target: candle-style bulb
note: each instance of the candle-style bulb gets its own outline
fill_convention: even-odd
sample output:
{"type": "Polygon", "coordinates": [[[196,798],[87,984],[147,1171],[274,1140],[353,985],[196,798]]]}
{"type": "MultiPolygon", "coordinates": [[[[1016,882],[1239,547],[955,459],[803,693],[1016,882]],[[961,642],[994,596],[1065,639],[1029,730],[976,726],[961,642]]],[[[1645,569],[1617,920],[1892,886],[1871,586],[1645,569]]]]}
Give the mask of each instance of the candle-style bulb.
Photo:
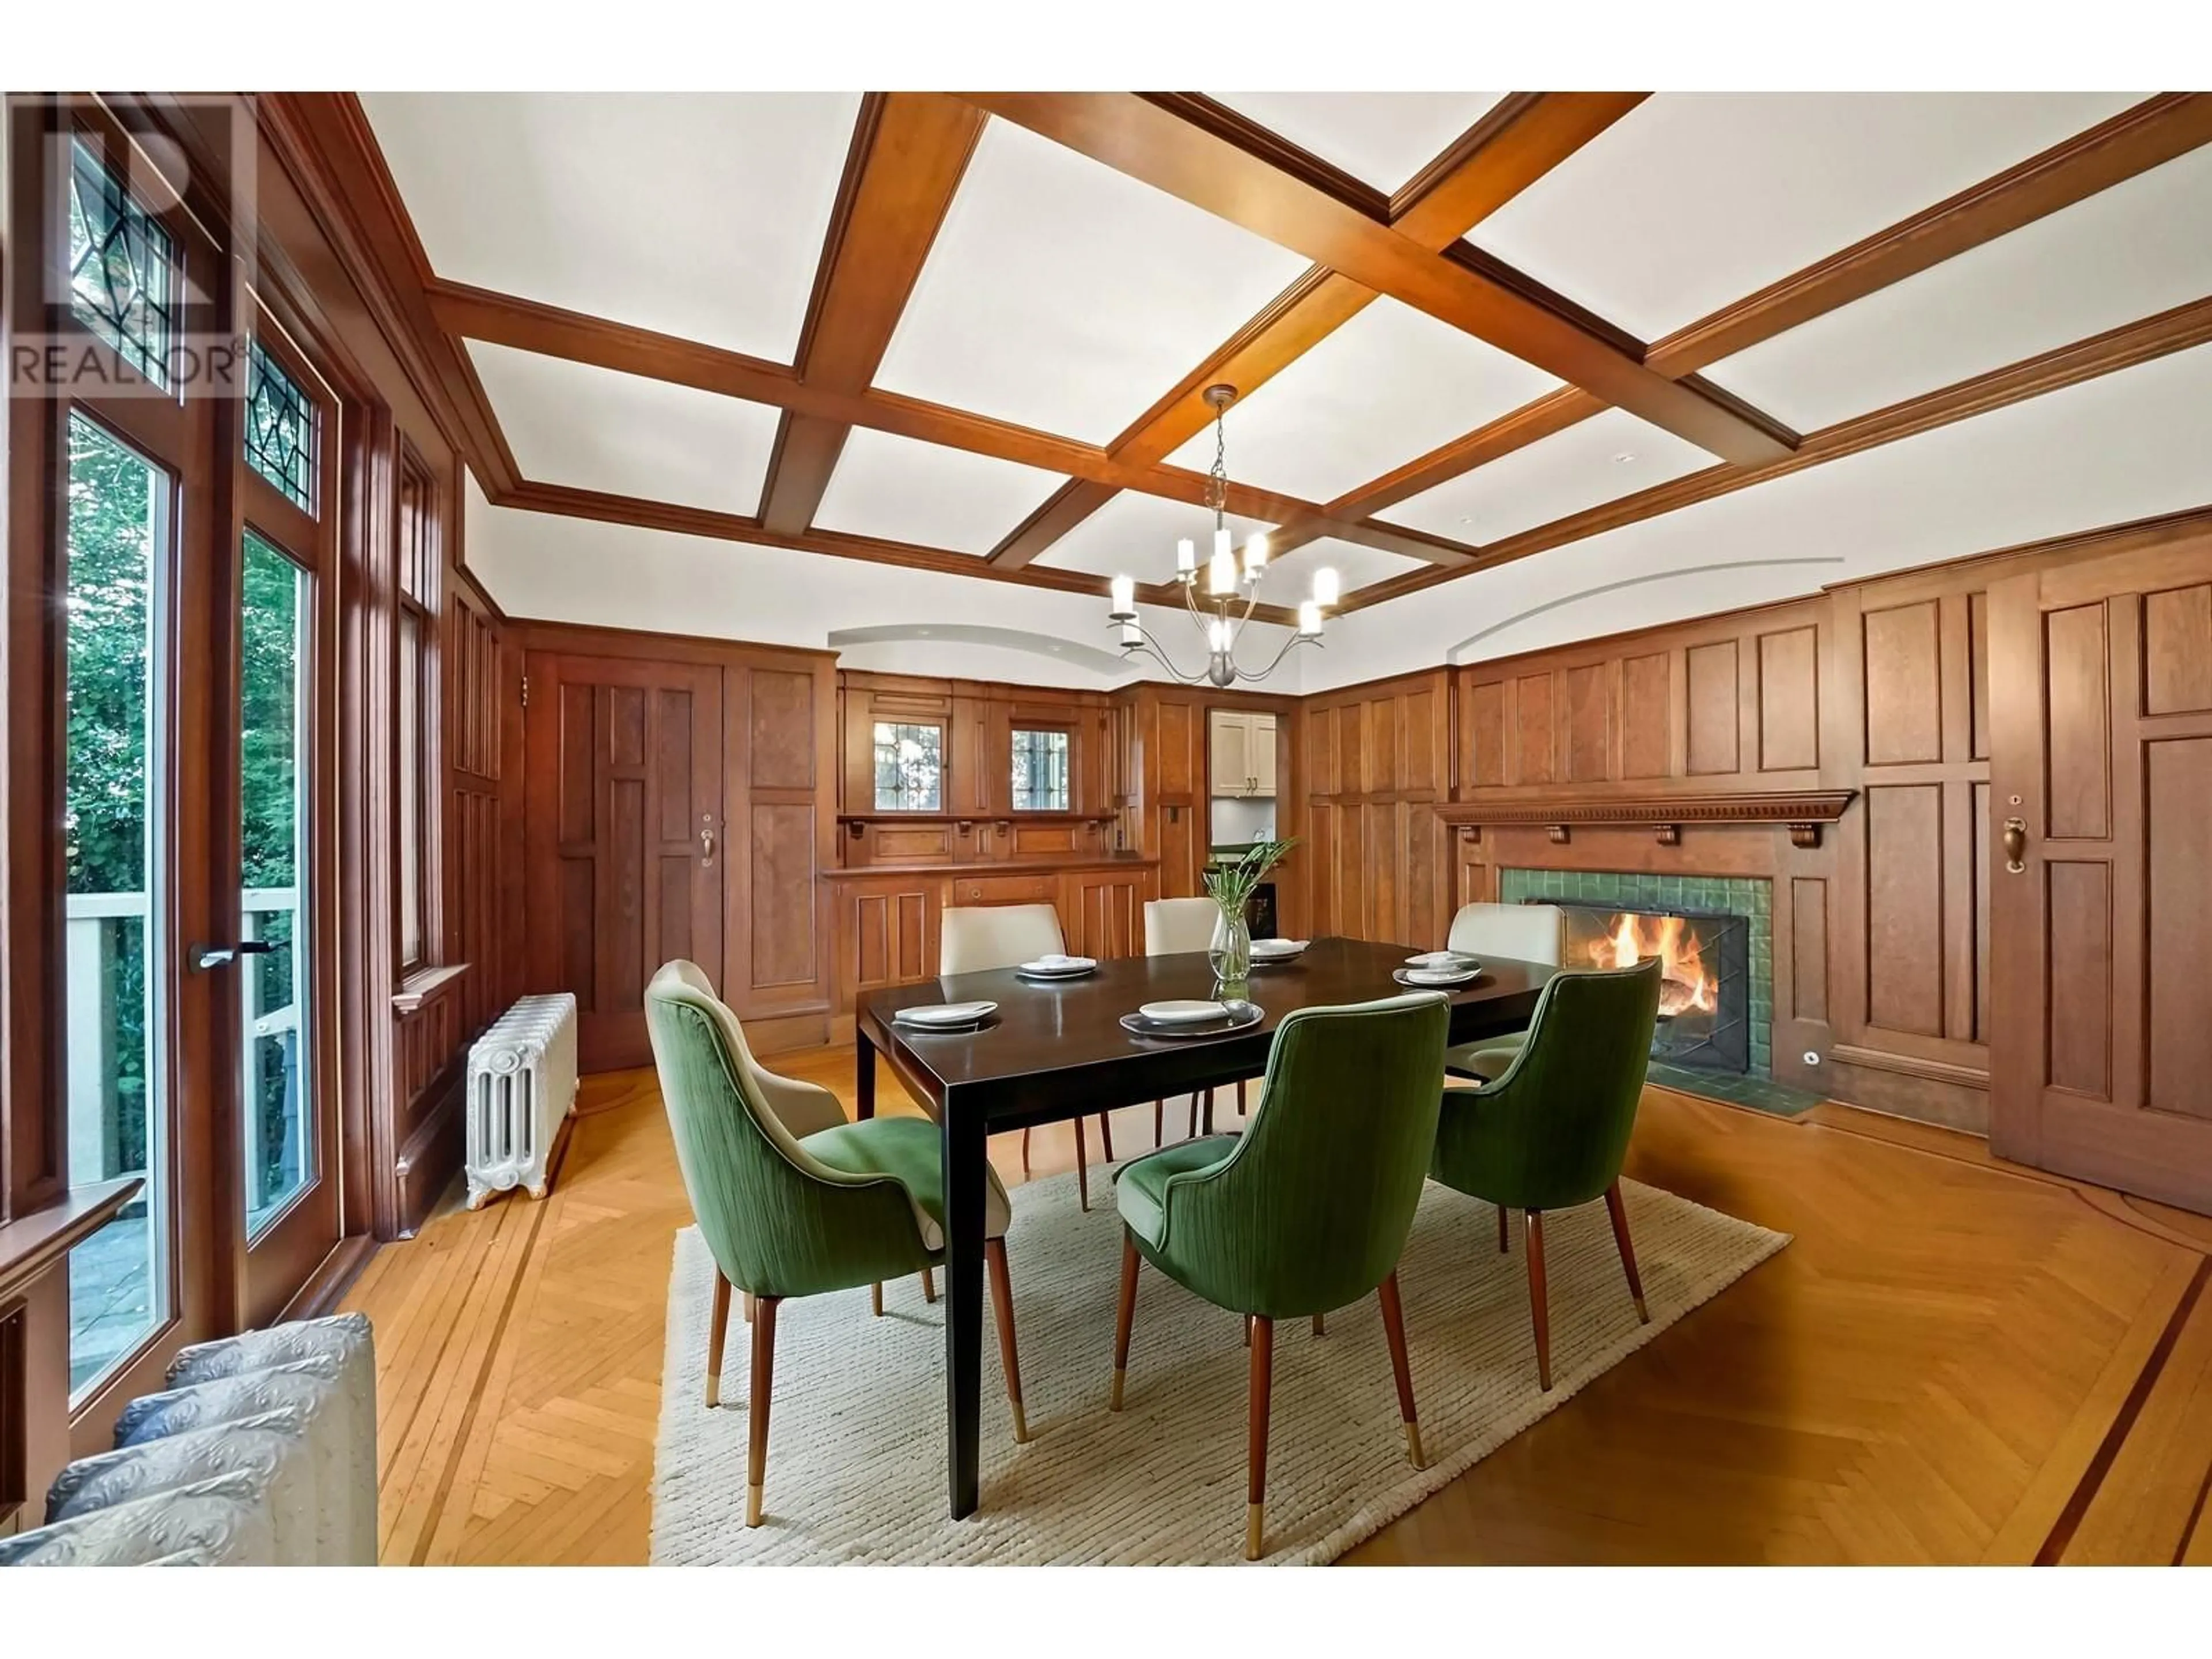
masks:
{"type": "Polygon", "coordinates": [[[1177,570],[1179,575],[1188,576],[1194,574],[1196,569],[1195,543],[1191,538],[1182,538],[1177,543],[1177,570]]]}
{"type": "Polygon", "coordinates": [[[1134,586],[1133,577],[1125,574],[1113,575],[1109,585],[1111,596],[1109,618],[1119,621],[1135,616],[1134,586]]]}
{"type": "Polygon", "coordinates": [[[1139,623],[1133,617],[1121,622],[1120,642],[1124,648],[1139,647],[1142,642],[1142,635],[1139,623]]]}
{"type": "Polygon", "coordinates": [[[1334,567],[1322,567],[1314,573],[1312,598],[1315,603],[1324,608],[1335,606],[1340,599],[1340,582],[1339,574],[1334,567]]]}
{"type": "Polygon", "coordinates": [[[1209,568],[1209,592],[1214,597],[1233,596],[1238,585],[1237,565],[1233,553],[1225,547],[1219,547],[1214,553],[1209,568]]]}
{"type": "Polygon", "coordinates": [[[1256,578],[1266,566],[1269,553],[1268,539],[1264,532],[1252,535],[1246,544],[1243,557],[1244,570],[1248,577],[1256,578]]]}
{"type": "Polygon", "coordinates": [[[1322,624],[1320,605],[1316,600],[1309,599],[1300,603],[1297,609],[1298,622],[1297,633],[1302,637],[1318,638],[1322,631],[1322,624]]]}

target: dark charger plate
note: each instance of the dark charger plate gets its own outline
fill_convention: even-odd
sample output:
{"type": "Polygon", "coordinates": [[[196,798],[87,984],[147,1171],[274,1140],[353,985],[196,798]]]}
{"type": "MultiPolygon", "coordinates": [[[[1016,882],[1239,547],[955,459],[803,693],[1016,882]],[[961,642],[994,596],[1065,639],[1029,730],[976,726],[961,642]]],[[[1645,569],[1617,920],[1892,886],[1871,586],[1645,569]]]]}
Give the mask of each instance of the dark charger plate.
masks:
{"type": "Polygon", "coordinates": [[[1250,1028],[1266,1018],[1265,1011],[1249,1001],[1224,1002],[1224,1012],[1219,1018],[1203,1021],[1158,1022],[1137,1012],[1123,1014],[1118,1021],[1123,1029],[1139,1036],[1166,1040],[1188,1040],[1231,1035],[1250,1028]]]}

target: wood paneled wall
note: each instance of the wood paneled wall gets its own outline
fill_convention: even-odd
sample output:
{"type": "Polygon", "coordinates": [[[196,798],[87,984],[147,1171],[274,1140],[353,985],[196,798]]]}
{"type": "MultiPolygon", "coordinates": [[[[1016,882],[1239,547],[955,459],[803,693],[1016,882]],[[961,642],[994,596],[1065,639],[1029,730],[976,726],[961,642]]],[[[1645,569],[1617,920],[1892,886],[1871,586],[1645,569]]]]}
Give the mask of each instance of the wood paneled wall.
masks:
{"type": "Polygon", "coordinates": [[[1446,836],[1433,811],[1451,788],[1451,684],[1449,672],[1441,669],[1308,698],[1302,709],[1303,837],[1309,874],[1309,922],[1313,933],[1395,940],[1440,939],[1453,888],[1445,864],[1446,836]]]}

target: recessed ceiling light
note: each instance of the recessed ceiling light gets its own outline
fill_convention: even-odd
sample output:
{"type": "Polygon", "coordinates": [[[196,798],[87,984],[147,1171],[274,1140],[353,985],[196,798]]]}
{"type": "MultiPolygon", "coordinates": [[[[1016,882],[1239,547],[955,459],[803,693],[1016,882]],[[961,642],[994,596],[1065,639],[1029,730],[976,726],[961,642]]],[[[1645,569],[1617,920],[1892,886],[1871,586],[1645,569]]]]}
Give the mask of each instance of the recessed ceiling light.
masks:
{"type": "Polygon", "coordinates": [[[1621,452],[1613,456],[1612,460],[1616,464],[1626,464],[1634,462],[1638,458],[1635,453],[1629,452],[1621,452]]]}

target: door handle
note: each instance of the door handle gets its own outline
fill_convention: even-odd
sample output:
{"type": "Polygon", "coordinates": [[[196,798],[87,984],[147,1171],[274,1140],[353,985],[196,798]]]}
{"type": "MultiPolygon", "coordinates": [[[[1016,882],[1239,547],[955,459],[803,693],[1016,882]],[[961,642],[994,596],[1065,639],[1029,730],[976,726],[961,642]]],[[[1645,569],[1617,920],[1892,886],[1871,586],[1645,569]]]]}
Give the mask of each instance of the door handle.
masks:
{"type": "Polygon", "coordinates": [[[273,941],[249,940],[221,946],[201,945],[191,945],[188,952],[194,970],[203,972],[233,964],[240,956],[271,954],[280,947],[273,941]]]}
{"type": "Polygon", "coordinates": [[[702,861],[710,866],[714,856],[715,837],[711,815],[702,815],[700,836],[702,849],[702,861]]]}
{"type": "Polygon", "coordinates": [[[2014,817],[2005,819],[2002,836],[2008,872],[2016,874],[2023,872],[2027,826],[2024,818],[2014,817]]]}

